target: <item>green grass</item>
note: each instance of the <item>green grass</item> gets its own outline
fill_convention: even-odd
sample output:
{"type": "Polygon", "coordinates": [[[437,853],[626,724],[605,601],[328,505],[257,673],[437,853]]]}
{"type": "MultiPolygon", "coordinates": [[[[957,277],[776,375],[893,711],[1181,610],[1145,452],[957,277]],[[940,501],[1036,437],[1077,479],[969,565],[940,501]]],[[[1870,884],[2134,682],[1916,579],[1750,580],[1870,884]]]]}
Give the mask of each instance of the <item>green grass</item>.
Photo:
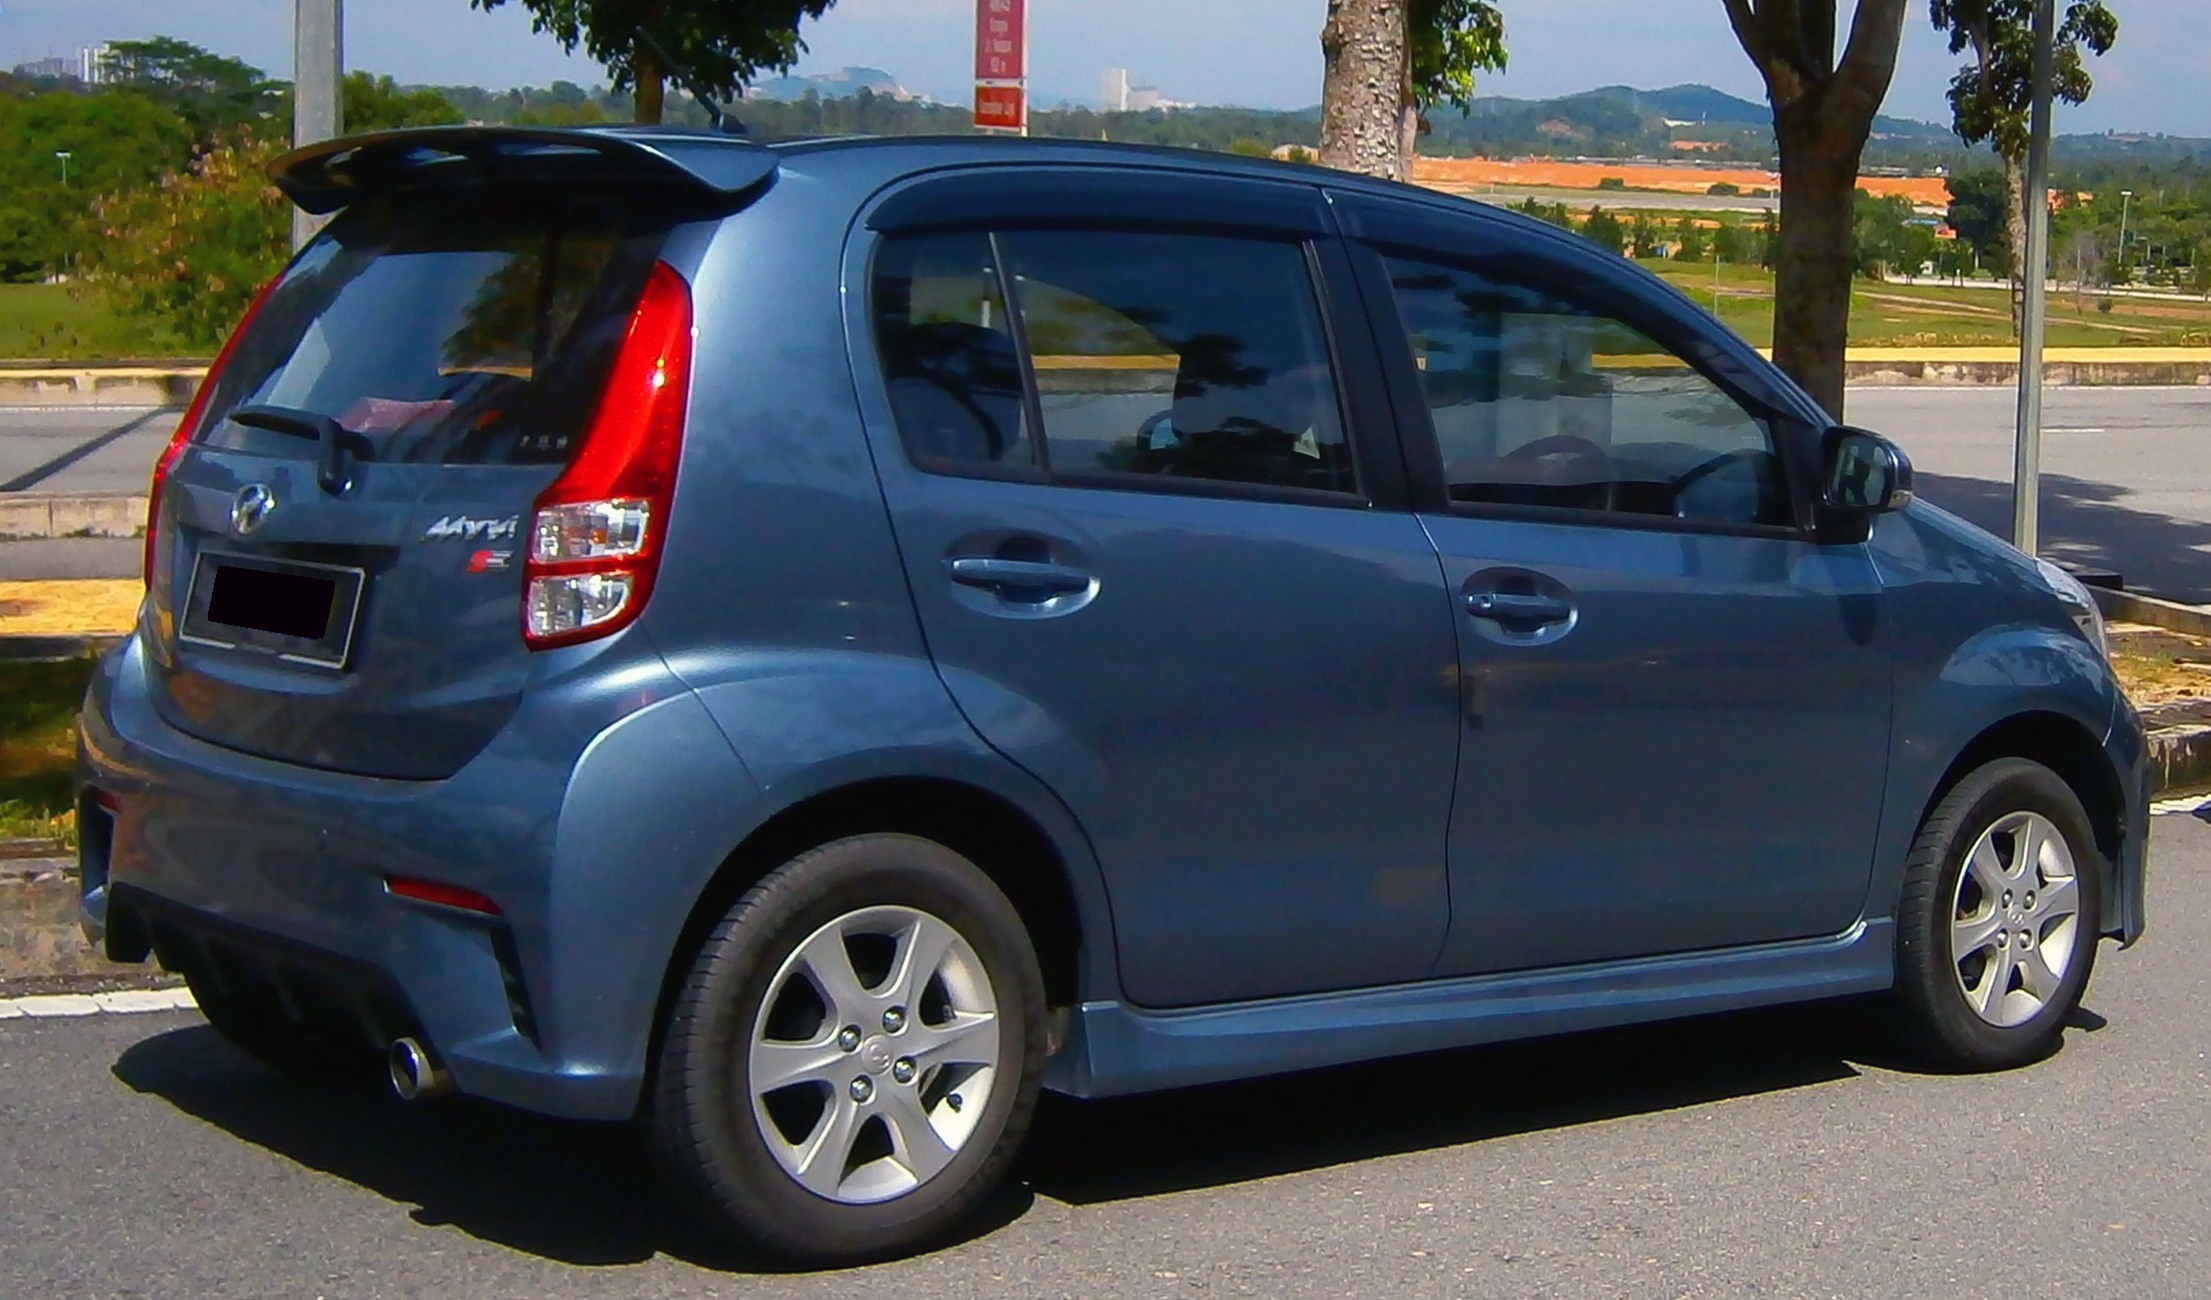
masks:
{"type": "Polygon", "coordinates": [[[51,662],[0,662],[0,838],[57,838],[73,842],[75,830],[72,790],[74,773],[73,725],[96,661],[88,658],[51,662]]]}
{"type": "Polygon", "coordinates": [[[101,304],[77,293],[72,286],[45,284],[0,284],[0,360],[78,361],[178,357],[187,353],[173,342],[132,322],[119,319],[101,304]]]}
{"type": "MultiPolygon", "coordinates": [[[[1862,346],[2006,346],[2013,345],[2007,296],[2002,290],[1924,283],[1907,285],[1860,280],[1853,284],[1850,342],[1862,346]]],[[[2079,299],[2069,289],[2050,294],[2048,343],[2053,346],[2211,346],[2211,302],[2115,297],[2111,313],[2098,312],[2093,292],[2079,299]]],[[[1728,265],[1719,268],[1719,315],[1727,325],[1760,346],[1771,340],[1773,320],[1773,276],[1760,268],[1728,265]]],[[[1708,309],[1714,304],[1713,265],[1644,260],[1641,264],[1663,276],[1708,309]]]]}

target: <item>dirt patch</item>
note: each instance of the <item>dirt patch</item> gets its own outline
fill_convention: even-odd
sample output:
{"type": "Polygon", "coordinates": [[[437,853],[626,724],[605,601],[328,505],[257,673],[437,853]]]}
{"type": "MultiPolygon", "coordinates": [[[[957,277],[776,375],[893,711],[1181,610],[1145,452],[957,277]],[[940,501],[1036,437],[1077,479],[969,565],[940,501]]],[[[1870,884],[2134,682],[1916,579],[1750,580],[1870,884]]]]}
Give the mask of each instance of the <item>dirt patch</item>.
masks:
{"type": "Polygon", "coordinates": [[[2211,639],[2134,625],[2118,625],[2111,629],[2112,660],[2118,676],[2131,701],[2143,712],[2186,711],[2184,706],[2201,705],[2211,712],[2211,639]]]}
{"type": "MultiPolygon", "coordinates": [[[[1488,185],[1597,191],[1600,182],[1612,178],[1633,189],[1703,195],[1715,184],[1728,182],[1746,194],[1755,188],[1778,192],[1779,174],[1759,169],[1637,163],[1573,162],[1544,159],[1495,160],[1491,159],[1415,158],[1412,179],[1420,184],[1488,185]]],[[[1950,198],[1944,178],[1861,177],[1857,184],[1875,197],[1905,197],[1918,206],[1947,207],[1950,198]]]]}
{"type": "Polygon", "coordinates": [[[0,635],[48,636],[117,635],[131,630],[145,589],[139,579],[112,580],[0,581],[0,635]]]}

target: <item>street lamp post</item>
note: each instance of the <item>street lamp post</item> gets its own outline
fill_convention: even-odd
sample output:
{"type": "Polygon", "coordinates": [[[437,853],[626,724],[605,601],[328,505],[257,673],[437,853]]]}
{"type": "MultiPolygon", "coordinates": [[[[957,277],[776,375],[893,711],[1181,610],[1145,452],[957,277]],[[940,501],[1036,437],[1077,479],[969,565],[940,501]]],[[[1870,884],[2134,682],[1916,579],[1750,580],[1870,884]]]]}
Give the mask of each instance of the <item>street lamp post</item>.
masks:
{"type": "Polygon", "coordinates": [[[69,163],[73,155],[71,151],[63,150],[56,150],[53,155],[60,161],[61,177],[61,183],[66,188],[68,184],[68,171],[69,163]]]}
{"type": "Polygon", "coordinates": [[[2120,272],[2124,274],[2126,269],[2127,232],[2128,218],[2133,190],[2122,190],[2122,216],[2118,240],[2118,249],[2120,264],[2120,272]]]}

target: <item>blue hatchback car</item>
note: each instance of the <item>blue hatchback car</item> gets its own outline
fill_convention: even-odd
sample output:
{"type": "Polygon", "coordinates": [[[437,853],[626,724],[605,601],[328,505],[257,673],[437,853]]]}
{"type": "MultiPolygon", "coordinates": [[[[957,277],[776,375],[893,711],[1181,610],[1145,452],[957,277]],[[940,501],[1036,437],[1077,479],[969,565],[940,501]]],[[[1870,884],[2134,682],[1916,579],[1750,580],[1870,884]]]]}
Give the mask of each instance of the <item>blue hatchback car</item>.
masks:
{"type": "Polygon", "coordinates": [[[449,128],[340,139],[278,162],[283,192],[334,220],[261,295],[210,373],[156,472],[140,624],[96,675],[81,728],[84,918],[111,956],[181,971],[216,1030],[280,1068],[321,1072],[382,1052],[401,1097],[456,1092],[558,1116],[638,1121],[680,1195],[754,1247],[814,1263],[874,1258],[941,1240],[1007,1173],[1041,1088],[1096,1097],[1752,1005],[1888,991],[1899,1024],[1949,1067],[2010,1067],[2053,1047],[2100,944],[2142,931],[2146,789],[2144,736],[2107,663],[2096,605],[2070,577],[1911,497],[1909,462],[1880,436],[1838,426],[1754,351],[1657,279],[1565,233],[1482,206],[1309,168],[1107,145],[968,139],[759,144],[686,131],[449,128]]]}

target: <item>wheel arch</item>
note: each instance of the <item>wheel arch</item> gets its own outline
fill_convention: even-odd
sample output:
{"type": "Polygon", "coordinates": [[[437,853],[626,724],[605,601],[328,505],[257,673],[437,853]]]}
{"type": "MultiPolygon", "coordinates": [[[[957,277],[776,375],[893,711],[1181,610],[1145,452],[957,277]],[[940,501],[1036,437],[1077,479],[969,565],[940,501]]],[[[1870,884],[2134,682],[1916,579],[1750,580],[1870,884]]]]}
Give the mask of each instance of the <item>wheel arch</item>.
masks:
{"type": "Polygon", "coordinates": [[[1065,1032],[1058,1027],[1059,1012],[1080,1002],[1093,953],[1086,951],[1086,935],[1093,943],[1106,940],[1087,927],[1071,864],[1044,826],[1014,801],[997,792],[946,777],[885,776],[852,781],[798,800],[764,820],[732,850],[695,900],[669,956],[655,1005],[645,1065],[648,1081],[640,1096],[648,1096],[669,1012],[693,954],[732,905],[770,871],[807,850],[854,835],[877,833],[911,834],[940,843],[972,861],[1006,893],[1028,930],[1044,978],[1047,1007],[1053,1012],[1055,1047],[1065,1032]]]}
{"type": "Polygon", "coordinates": [[[2060,713],[2038,710],[2012,714],[1984,728],[1958,752],[1928,795],[1918,817],[1920,827],[1955,786],[1986,763],[2006,758],[2027,759],[2050,769],[2074,792],[2087,814],[2102,864],[2105,899],[2115,899],[2116,874],[2125,836],[2126,796],[2099,739],[2077,720],[2060,713]]]}

